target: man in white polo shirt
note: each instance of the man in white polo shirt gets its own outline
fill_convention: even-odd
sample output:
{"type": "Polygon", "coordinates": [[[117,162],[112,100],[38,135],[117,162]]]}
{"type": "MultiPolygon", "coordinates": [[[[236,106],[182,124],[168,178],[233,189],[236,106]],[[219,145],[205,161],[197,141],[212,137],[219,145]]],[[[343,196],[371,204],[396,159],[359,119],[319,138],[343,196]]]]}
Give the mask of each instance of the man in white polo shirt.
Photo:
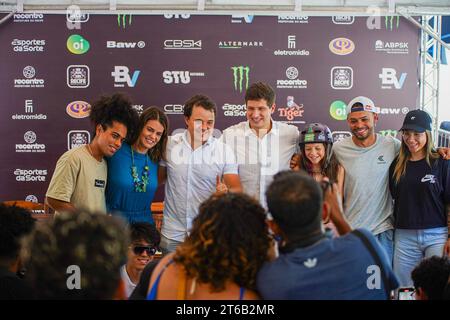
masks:
{"type": "Polygon", "coordinates": [[[185,237],[191,228],[193,219],[197,216],[200,204],[214,193],[223,183],[230,192],[238,192],[242,190],[238,174],[238,167],[233,152],[231,148],[212,136],[215,121],[216,109],[214,102],[204,95],[196,95],[188,100],[184,107],[184,113],[187,130],[169,137],[166,152],[166,160],[162,162],[159,172],[161,182],[167,179],[165,190],[165,202],[163,215],[162,234],[160,246],[164,254],[174,251],[176,247],[184,241],[185,237]]]}
{"type": "Polygon", "coordinates": [[[271,86],[262,82],[258,82],[251,85],[247,90],[245,96],[246,110],[247,121],[234,125],[224,130],[221,139],[234,150],[239,166],[239,175],[243,187],[243,191],[259,200],[264,207],[266,207],[265,194],[266,189],[272,181],[274,175],[280,171],[289,169],[290,160],[292,156],[298,149],[298,144],[299,132],[298,127],[273,120],[271,115],[275,110],[275,93],[271,86]]]}

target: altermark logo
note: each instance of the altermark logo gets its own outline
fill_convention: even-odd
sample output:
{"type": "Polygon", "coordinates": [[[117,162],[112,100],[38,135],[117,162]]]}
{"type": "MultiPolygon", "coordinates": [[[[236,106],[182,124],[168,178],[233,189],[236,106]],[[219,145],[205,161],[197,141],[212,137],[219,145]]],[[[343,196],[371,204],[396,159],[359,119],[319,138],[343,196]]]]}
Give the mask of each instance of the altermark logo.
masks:
{"type": "Polygon", "coordinates": [[[35,68],[32,66],[26,66],[23,70],[23,75],[25,79],[14,79],[14,87],[17,88],[44,88],[45,86],[45,81],[42,79],[35,78],[36,72],[35,68]]]}
{"type": "Polygon", "coordinates": [[[84,130],[72,130],[68,132],[67,139],[68,145],[68,150],[70,150],[74,148],[79,147],[83,145],[89,144],[91,140],[89,131],[84,130]]]}
{"type": "Polygon", "coordinates": [[[141,115],[144,110],[144,105],[141,105],[135,104],[133,106],[132,104],[132,108],[139,114],[137,115],[141,115]]]}
{"type": "Polygon", "coordinates": [[[129,68],[125,66],[115,66],[114,70],[111,74],[114,79],[115,83],[114,82],[114,87],[125,87],[125,83],[129,87],[135,87],[137,81],[140,74],[140,70],[135,70],[130,78],[129,69],[129,68]]]}
{"type": "Polygon", "coordinates": [[[44,14],[38,13],[16,13],[13,18],[15,23],[39,23],[43,22],[44,18],[44,14]]]}
{"type": "Polygon", "coordinates": [[[234,66],[230,68],[233,72],[233,76],[234,90],[242,93],[244,81],[245,81],[245,85],[244,89],[245,91],[248,87],[249,81],[250,66],[234,66]]]}
{"type": "Polygon", "coordinates": [[[90,83],[90,70],[88,66],[86,65],[71,65],[67,67],[67,83],[68,87],[73,88],[85,88],[89,87],[90,83]]]}
{"type": "Polygon", "coordinates": [[[394,88],[398,90],[402,89],[403,86],[407,76],[407,73],[402,73],[398,79],[396,75],[397,71],[393,68],[382,68],[382,72],[379,75],[380,80],[381,78],[382,83],[381,88],[384,89],[392,89],[394,88]]]}
{"type": "Polygon", "coordinates": [[[25,100],[24,107],[24,113],[26,114],[16,114],[12,115],[12,120],[45,120],[47,119],[47,115],[43,114],[34,114],[34,111],[33,100],[25,100]]]}
{"type": "Polygon", "coordinates": [[[279,15],[278,18],[278,23],[287,24],[305,24],[309,23],[309,17],[307,16],[287,15],[279,15]]]}
{"type": "Polygon", "coordinates": [[[178,50],[182,50],[186,49],[191,50],[201,50],[202,48],[202,40],[190,40],[186,39],[184,40],[180,40],[174,39],[176,40],[165,40],[164,43],[164,49],[178,50]]]}
{"type": "Polygon", "coordinates": [[[35,169],[14,169],[13,173],[17,182],[46,182],[47,170],[35,169]]]}
{"type": "Polygon", "coordinates": [[[109,39],[106,43],[106,47],[109,49],[132,49],[137,48],[141,49],[145,47],[146,45],[147,44],[143,41],[133,42],[122,42],[110,40],[109,39]]]}
{"type": "Polygon", "coordinates": [[[294,35],[288,35],[287,40],[287,44],[288,50],[275,50],[274,53],[275,56],[309,56],[310,52],[309,51],[304,49],[300,50],[296,50],[296,36],[294,35]]]}
{"type": "Polygon", "coordinates": [[[130,14],[118,14],[117,17],[117,23],[119,27],[124,29],[128,26],[126,25],[130,26],[132,23],[132,15],[130,14]]]}
{"type": "Polygon", "coordinates": [[[220,41],[218,45],[219,49],[235,49],[248,48],[263,47],[263,42],[261,41],[220,41]]]}
{"type": "Polygon", "coordinates": [[[17,152],[24,153],[40,153],[45,152],[45,148],[46,148],[45,144],[39,144],[35,143],[37,138],[35,132],[31,131],[27,131],[24,135],[24,141],[27,143],[23,144],[16,144],[16,154],[17,152]]]}
{"type": "Polygon", "coordinates": [[[300,89],[307,88],[307,80],[305,80],[297,79],[299,75],[299,72],[297,68],[293,66],[286,68],[285,74],[287,78],[288,79],[281,80],[277,80],[277,88],[290,89],[300,89]]]}
{"type": "Polygon", "coordinates": [[[34,39],[28,40],[18,39],[14,39],[11,43],[14,52],[43,52],[45,48],[45,40],[40,40],[34,39]]]}
{"type": "Polygon", "coordinates": [[[331,78],[330,82],[333,89],[351,89],[353,85],[353,70],[351,67],[343,66],[336,66],[331,69],[331,78]]]}
{"type": "Polygon", "coordinates": [[[191,82],[191,78],[194,77],[203,77],[206,75],[202,72],[201,72],[179,71],[164,71],[162,75],[163,77],[163,82],[167,84],[188,84],[191,82]]]}
{"type": "Polygon", "coordinates": [[[381,40],[377,40],[375,43],[375,51],[378,52],[383,52],[389,54],[407,54],[409,53],[408,42],[384,42],[381,40]]]}

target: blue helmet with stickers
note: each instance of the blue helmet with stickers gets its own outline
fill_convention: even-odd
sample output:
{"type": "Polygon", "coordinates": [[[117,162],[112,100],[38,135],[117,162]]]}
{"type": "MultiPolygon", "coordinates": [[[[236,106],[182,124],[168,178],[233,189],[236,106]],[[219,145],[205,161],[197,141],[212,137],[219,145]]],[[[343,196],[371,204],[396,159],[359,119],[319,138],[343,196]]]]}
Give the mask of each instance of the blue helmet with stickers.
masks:
{"type": "Polygon", "coordinates": [[[304,128],[300,133],[300,139],[299,144],[302,145],[309,143],[323,143],[333,145],[333,140],[331,130],[326,125],[319,123],[310,123],[312,124],[307,124],[304,128]]]}

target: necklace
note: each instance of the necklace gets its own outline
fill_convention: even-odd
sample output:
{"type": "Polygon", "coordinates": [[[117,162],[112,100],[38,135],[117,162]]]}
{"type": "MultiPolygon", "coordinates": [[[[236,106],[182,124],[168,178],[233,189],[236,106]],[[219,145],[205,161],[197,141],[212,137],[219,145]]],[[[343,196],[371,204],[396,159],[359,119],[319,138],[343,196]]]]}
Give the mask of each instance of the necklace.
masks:
{"type": "Polygon", "coordinates": [[[148,183],[149,166],[148,165],[148,155],[146,155],[146,159],[142,174],[140,179],[139,176],[137,172],[137,168],[134,163],[134,152],[132,147],[131,146],[132,163],[131,170],[131,174],[133,179],[133,183],[135,192],[146,192],[146,187],[148,183]]]}

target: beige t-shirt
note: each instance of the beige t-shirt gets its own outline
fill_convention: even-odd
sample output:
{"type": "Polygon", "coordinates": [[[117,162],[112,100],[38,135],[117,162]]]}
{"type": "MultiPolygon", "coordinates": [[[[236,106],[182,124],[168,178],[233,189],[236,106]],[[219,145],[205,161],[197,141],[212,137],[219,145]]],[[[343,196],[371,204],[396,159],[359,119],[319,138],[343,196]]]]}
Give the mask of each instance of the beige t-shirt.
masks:
{"type": "Polygon", "coordinates": [[[107,165],[104,159],[99,163],[93,156],[92,158],[85,145],[65,152],[58,161],[46,194],[46,196],[62,201],[69,202],[76,208],[84,208],[93,211],[98,211],[106,213],[105,190],[107,179],[107,165]]]}

